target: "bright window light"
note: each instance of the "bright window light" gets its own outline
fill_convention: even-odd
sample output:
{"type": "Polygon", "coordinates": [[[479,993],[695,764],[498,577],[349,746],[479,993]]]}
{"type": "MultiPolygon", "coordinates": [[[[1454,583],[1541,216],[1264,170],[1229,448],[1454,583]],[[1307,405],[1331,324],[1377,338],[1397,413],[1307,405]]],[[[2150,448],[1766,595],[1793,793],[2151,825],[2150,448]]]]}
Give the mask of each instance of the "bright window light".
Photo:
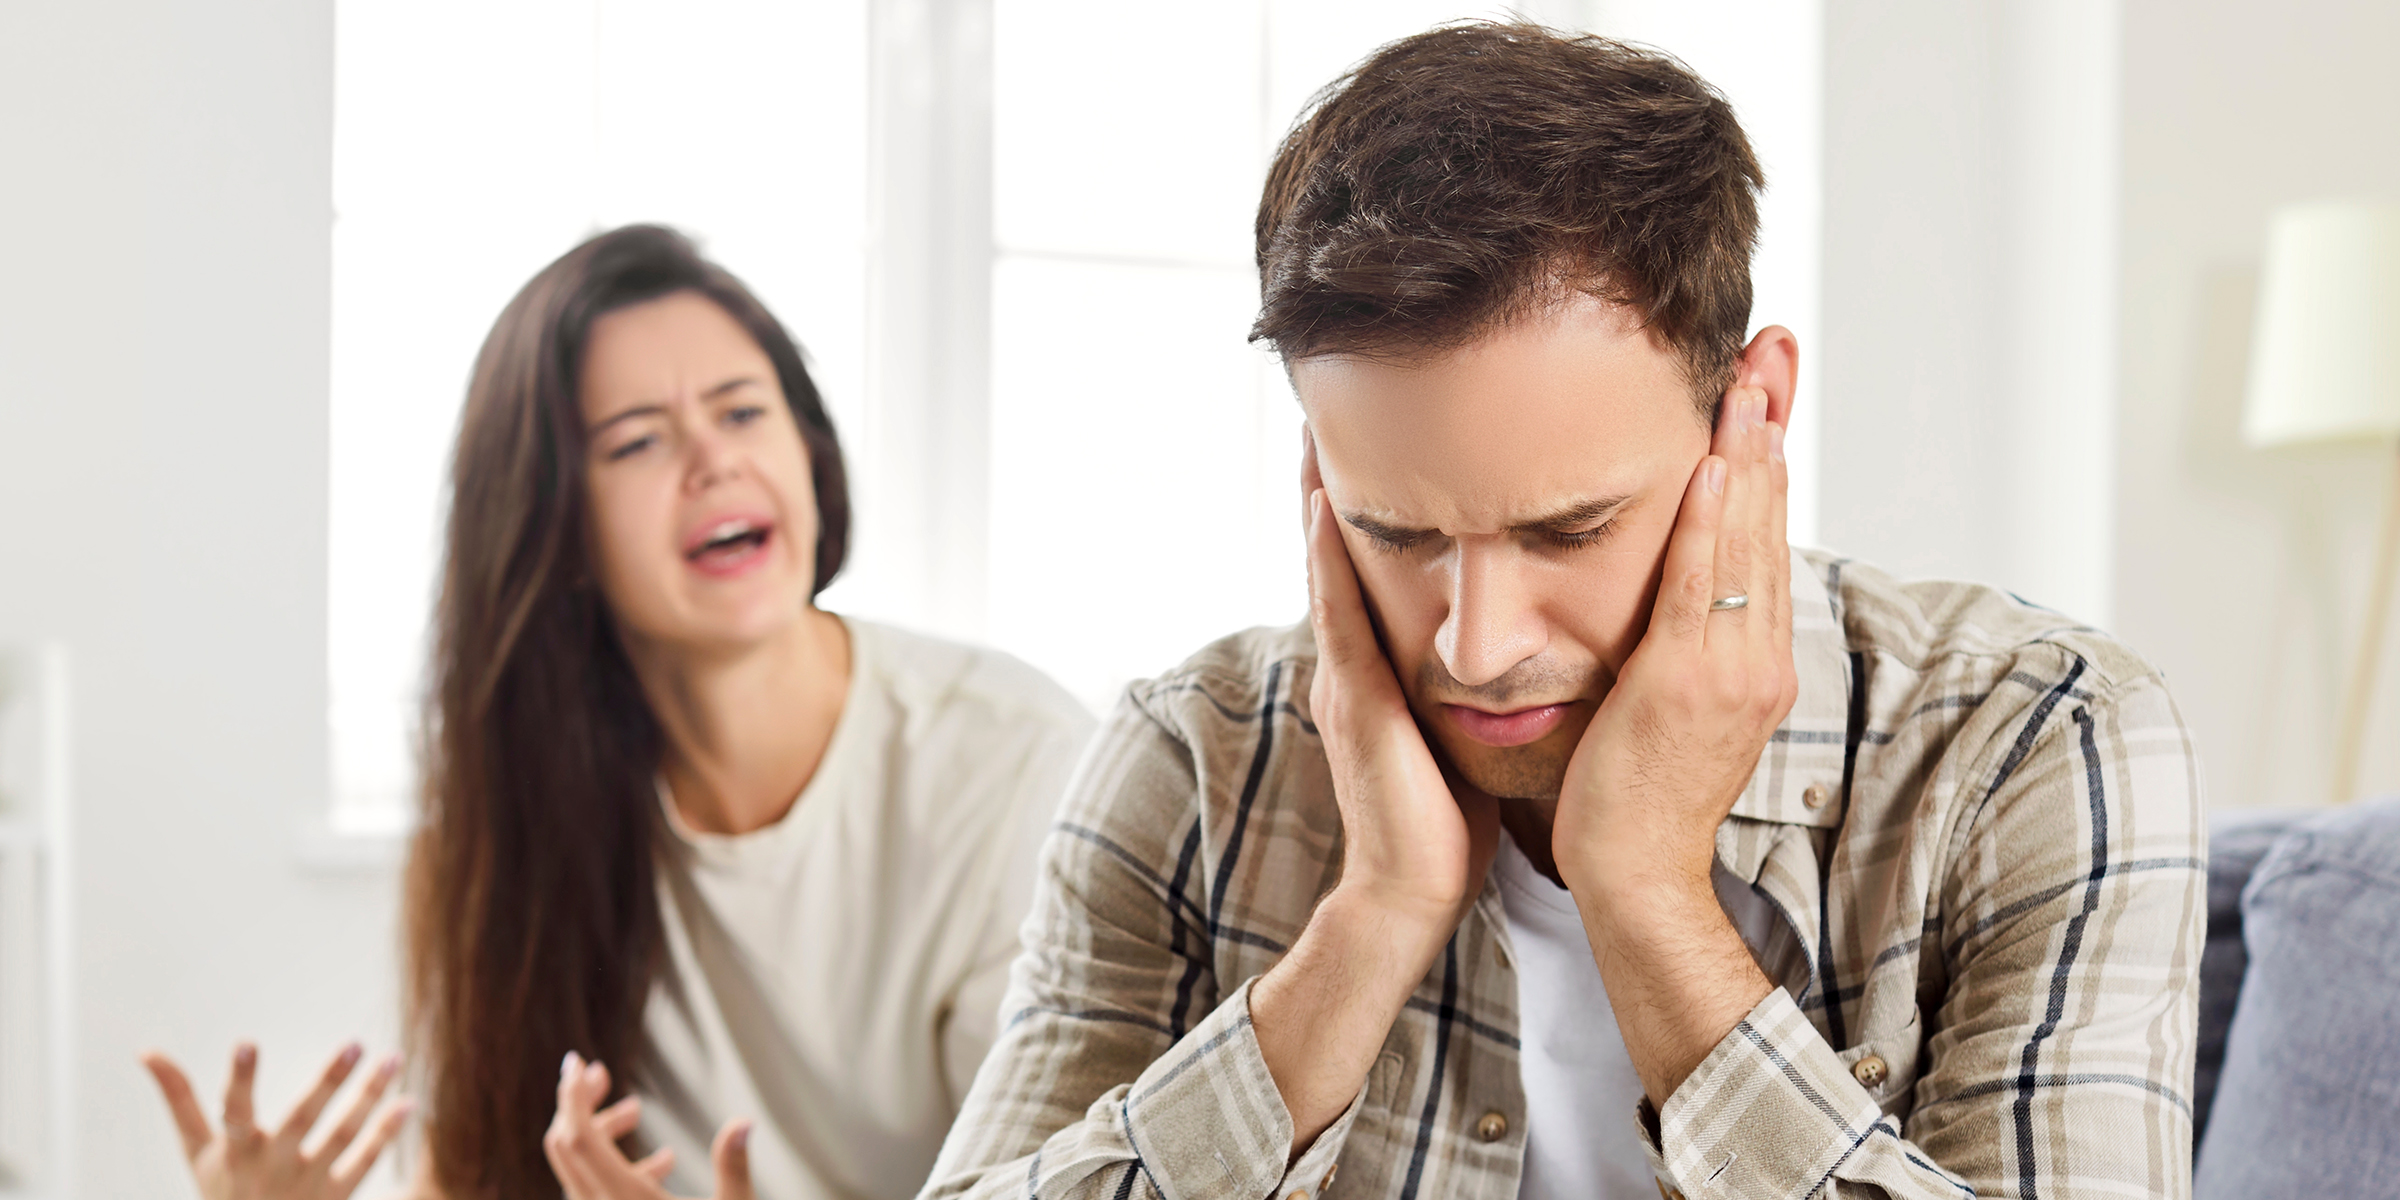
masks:
{"type": "Polygon", "coordinates": [[[676,224],[746,279],[806,349],[839,429],[858,426],[865,298],[866,0],[409,0],[336,0],[329,621],[335,830],[384,833],[404,827],[412,810],[416,729],[450,446],[473,355],[503,304],[541,266],[595,230],[637,220],[676,224]]]}
{"type": "MultiPolygon", "coordinates": [[[[404,829],[413,804],[413,751],[449,444],[473,354],[493,316],[530,273],[593,230],[638,219],[676,224],[752,285],[804,345],[846,445],[856,500],[872,505],[880,466],[912,452],[872,422],[869,8],[881,0],[503,0],[337,0],[330,620],[335,829],[357,833],[404,829]]],[[[1504,10],[1418,0],[1237,0],[1193,7],[1081,0],[992,0],[989,490],[980,509],[935,515],[984,528],[959,554],[981,554],[982,610],[943,620],[943,633],[986,639],[1046,670],[1095,708],[1110,706],[1127,681],[1167,669],[1210,640],[1249,625],[1295,622],[1306,611],[1298,484],[1299,411],[1273,358],[1245,341],[1257,302],[1249,229],[1272,147],[1312,93],[1384,42],[1453,18],[1504,15],[1504,10]]],[[[1741,0],[1742,20],[1694,17],[1667,0],[1553,0],[1514,11],[1672,48],[1733,97],[1771,171],[1756,311],[1814,344],[1819,25],[1815,4],[1741,0]]],[[[923,548],[866,545],[826,604],[870,619],[938,611],[878,566],[923,548]]],[[[1814,533],[1813,423],[1793,430],[1794,540],[1814,533]]]]}

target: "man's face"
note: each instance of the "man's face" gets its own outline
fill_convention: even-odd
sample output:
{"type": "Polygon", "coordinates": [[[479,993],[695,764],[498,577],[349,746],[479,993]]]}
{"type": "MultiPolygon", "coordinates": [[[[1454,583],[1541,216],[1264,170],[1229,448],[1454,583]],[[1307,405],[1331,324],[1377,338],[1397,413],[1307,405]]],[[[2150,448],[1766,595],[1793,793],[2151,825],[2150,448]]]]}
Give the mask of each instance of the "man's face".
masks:
{"type": "Polygon", "coordinates": [[[1646,628],[1666,546],[1685,488],[1711,441],[1674,355],[1654,344],[1625,309],[1579,294],[1440,357],[1404,362],[1331,355],[1292,363],[1293,382],[1310,424],[1323,483],[1395,671],[1421,726],[1469,782],[1495,796],[1554,801],[1577,741],[1646,628]]]}

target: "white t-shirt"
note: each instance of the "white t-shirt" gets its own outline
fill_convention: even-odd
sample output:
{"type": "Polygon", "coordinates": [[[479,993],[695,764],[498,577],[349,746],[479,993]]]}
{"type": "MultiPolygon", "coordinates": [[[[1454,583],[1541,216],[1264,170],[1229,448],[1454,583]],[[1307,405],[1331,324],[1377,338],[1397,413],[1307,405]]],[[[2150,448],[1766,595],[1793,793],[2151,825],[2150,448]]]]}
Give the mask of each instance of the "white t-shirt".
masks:
{"type": "Polygon", "coordinates": [[[680,820],[662,791],[672,836],[659,878],[666,951],[643,1016],[650,1047],[640,1136],[678,1155],[668,1189],[681,1196],[713,1193],[709,1146],[717,1126],[733,1116],[755,1120],[749,1151],[757,1194],[784,1200],[905,1200],[917,1192],[997,1028],[998,1008],[1031,894],[1037,848],[1094,721],[1075,699],[1038,671],[1010,657],[849,619],[853,679],[819,768],[778,824],[735,837],[697,833],[680,820]]]}
{"type": "MultiPolygon", "coordinates": [[[[1569,891],[1542,875],[1504,832],[1494,863],[1518,980],[1522,1077],[1527,1109],[1527,1137],[1520,1200],[1648,1200],[1658,1195],[1636,1115],[1644,1089],[1626,1050],[1578,912],[1569,891]]],[[[1756,959],[1772,965],[1798,944],[1772,903],[1719,866],[1713,874],[1719,900],[1756,959]]]]}

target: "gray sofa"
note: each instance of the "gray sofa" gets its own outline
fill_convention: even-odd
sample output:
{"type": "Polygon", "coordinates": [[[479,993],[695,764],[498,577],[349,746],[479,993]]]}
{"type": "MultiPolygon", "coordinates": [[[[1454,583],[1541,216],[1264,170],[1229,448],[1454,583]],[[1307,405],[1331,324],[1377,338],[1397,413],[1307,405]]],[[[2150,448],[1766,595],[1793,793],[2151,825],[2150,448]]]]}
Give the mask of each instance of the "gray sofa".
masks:
{"type": "Polygon", "coordinates": [[[2400,1197],[2400,798],[2317,813],[2227,815],[2212,823],[2208,941],[2202,964],[2201,1034],[2194,1091],[2197,1200],[2257,1200],[2285,1196],[2324,1200],[2400,1197]]]}

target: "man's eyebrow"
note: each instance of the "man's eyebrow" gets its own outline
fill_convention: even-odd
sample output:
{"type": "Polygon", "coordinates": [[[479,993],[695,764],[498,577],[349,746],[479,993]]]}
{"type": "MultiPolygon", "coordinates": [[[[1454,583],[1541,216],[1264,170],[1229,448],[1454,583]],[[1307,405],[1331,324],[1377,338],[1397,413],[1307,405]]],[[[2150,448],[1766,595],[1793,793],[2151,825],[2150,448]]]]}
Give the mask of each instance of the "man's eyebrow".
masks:
{"type": "MultiPolygon", "coordinates": [[[[1630,495],[1613,495],[1578,501],[1547,514],[1510,525],[1508,531],[1516,533],[1537,533],[1569,530],[1612,515],[1633,499],[1630,495]]],[[[1362,512],[1341,513],[1343,520],[1364,534],[1389,543],[1404,544],[1437,532],[1431,529],[1406,527],[1362,512]]]]}
{"type": "Polygon", "coordinates": [[[1414,529],[1392,524],[1361,512],[1341,513],[1343,520],[1362,533],[1379,541],[1395,544],[1405,544],[1435,532],[1428,529],[1414,529]]]}
{"type": "Polygon", "coordinates": [[[1631,495],[1615,495],[1591,498],[1573,503],[1544,516],[1512,524],[1509,529],[1516,532],[1552,532],[1569,529],[1608,517],[1632,500],[1631,495]]]}
{"type": "MultiPolygon", "coordinates": [[[[593,425],[587,430],[587,434],[596,434],[613,424],[635,417],[649,415],[663,415],[668,407],[662,402],[636,406],[620,411],[593,425]]],[[[745,375],[730,379],[713,386],[702,394],[703,401],[717,399],[740,388],[759,384],[761,380],[754,376],[745,375]]]]}

